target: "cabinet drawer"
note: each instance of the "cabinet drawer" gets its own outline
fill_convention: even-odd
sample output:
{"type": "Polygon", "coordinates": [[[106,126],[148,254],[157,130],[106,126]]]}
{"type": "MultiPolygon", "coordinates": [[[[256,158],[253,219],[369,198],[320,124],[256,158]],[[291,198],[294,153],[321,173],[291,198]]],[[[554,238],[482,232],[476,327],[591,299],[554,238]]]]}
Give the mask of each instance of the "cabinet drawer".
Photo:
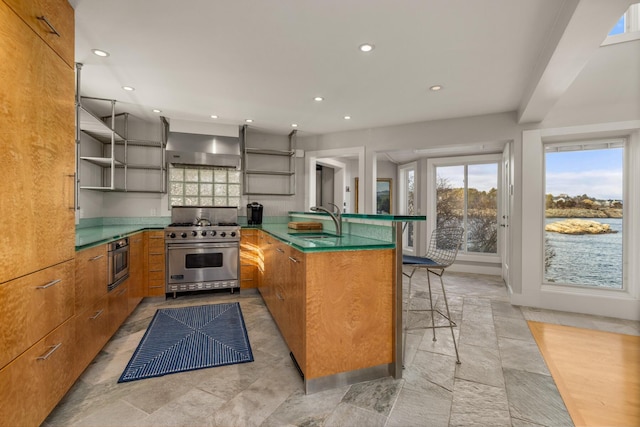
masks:
{"type": "Polygon", "coordinates": [[[160,254],[156,254],[150,253],[148,256],[148,261],[150,269],[153,265],[156,269],[159,264],[164,269],[165,260],[165,256],[164,253],[160,254]]]}
{"type": "Polygon", "coordinates": [[[7,366],[0,370],[0,416],[1,424],[9,426],[40,425],[72,385],[75,379],[74,373],[74,322],[71,318],[33,346],[7,366]]]}
{"type": "Polygon", "coordinates": [[[106,245],[99,246],[87,249],[77,252],[75,263],[75,309],[76,313],[84,310],[96,303],[99,299],[107,294],[108,279],[107,270],[108,266],[107,249],[106,245]]]}
{"type": "Polygon", "coordinates": [[[74,317],[76,338],[75,358],[76,376],[79,376],[95,357],[107,342],[110,337],[109,317],[108,306],[108,297],[105,295],[92,306],[86,309],[74,317]]]}
{"type": "Polygon", "coordinates": [[[165,294],[165,289],[166,289],[164,277],[163,276],[162,280],[150,280],[148,284],[148,289],[146,297],[147,296],[164,296],[165,294]]]}
{"type": "Polygon", "coordinates": [[[49,333],[74,314],[74,264],[72,260],[0,285],[0,299],[2,306],[0,313],[0,323],[3,328],[0,343],[0,367],[5,365],[32,345],[49,333]]]}
{"type": "Polygon", "coordinates": [[[28,1],[20,0],[4,0],[32,29],[41,38],[72,68],[74,65],[75,30],[74,19],[74,11],[67,0],[32,0],[28,1]],[[57,33],[54,33],[54,28],[57,33]]]}
{"type": "Polygon", "coordinates": [[[119,286],[108,294],[108,304],[109,326],[109,335],[113,335],[124,321],[127,317],[129,313],[128,308],[128,285],[126,283],[119,286]]]}
{"type": "Polygon", "coordinates": [[[160,252],[164,253],[165,244],[164,243],[164,231],[155,231],[153,232],[148,232],[148,242],[149,252],[160,252]]]}

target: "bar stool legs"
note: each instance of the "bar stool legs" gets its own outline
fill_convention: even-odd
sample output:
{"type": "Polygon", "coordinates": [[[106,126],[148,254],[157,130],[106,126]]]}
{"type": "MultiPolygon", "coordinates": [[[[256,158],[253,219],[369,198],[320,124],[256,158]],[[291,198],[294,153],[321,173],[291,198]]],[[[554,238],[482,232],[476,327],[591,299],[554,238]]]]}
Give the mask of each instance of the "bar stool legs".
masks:
{"type": "Polygon", "coordinates": [[[433,342],[437,341],[435,330],[437,328],[448,328],[450,329],[456,355],[456,363],[461,364],[454,332],[453,328],[458,325],[452,320],[447,297],[442,277],[444,273],[444,268],[430,268],[414,266],[410,274],[406,275],[409,279],[407,303],[405,310],[405,321],[403,351],[403,357],[406,357],[407,339],[408,330],[429,329],[433,329],[433,342]],[[412,291],[412,279],[415,273],[419,269],[426,270],[430,307],[429,309],[411,309],[412,291]],[[437,275],[440,279],[446,314],[433,307],[433,298],[430,279],[430,273],[437,275]],[[410,312],[427,311],[431,313],[431,326],[409,327],[410,312]],[[436,325],[435,320],[435,312],[447,320],[447,325],[436,325]]]}

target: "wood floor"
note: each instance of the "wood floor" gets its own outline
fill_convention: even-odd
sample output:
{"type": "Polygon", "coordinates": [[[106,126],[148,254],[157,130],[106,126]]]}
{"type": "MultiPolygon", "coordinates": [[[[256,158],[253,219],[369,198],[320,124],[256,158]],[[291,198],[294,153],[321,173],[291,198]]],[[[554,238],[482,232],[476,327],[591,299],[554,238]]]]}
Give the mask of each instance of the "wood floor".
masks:
{"type": "Polygon", "coordinates": [[[640,337],[545,323],[529,321],[529,326],[568,410],[576,426],[640,426],[640,337]]]}

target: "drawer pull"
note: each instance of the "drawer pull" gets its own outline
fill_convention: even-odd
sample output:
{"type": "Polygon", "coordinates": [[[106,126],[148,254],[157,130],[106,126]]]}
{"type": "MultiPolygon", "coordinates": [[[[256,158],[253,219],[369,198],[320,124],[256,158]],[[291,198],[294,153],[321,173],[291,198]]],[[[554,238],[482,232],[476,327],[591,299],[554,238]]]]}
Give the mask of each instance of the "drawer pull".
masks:
{"type": "Polygon", "coordinates": [[[46,289],[62,281],[62,279],[56,279],[58,280],[54,280],[46,284],[41,286],[37,286],[36,289],[42,290],[40,289],[46,289]]]}
{"type": "Polygon", "coordinates": [[[277,251],[281,253],[284,253],[284,250],[280,248],[276,248],[277,251]]]}
{"type": "Polygon", "coordinates": [[[45,22],[45,24],[49,27],[51,31],[49,32],[52,34],[54,34],[59,37],[61,36],[60,34],[44,15],[42,16],[38,16],[37,19],[45,22]]]}
{"type": "Polygon", "coordinates": [[[276,292],[276,296],[280,301],[284,301],[284,298],[279,294],[281,293],[276,292]]]}
{"type": "Polygon", "coordinates": [[[104,309],[102,309],[98,311],[93,315],[95,316],[90,317],[89,320],[94,320],[101,316],[102,312],[103,314],[104,309]]]}
{"type": "Polygon", "coordinates": [[[292,262],[297,263],[300,261],[295,258],[291,257],[288,258],[292,261],[292,262]]]}
{"type": "Polygon", "coordinates": [[[90,261],[95,261],[99,259],[104,257],[104,255],[100,255],[93,257],[88,260],[90,261]]]}
{"type": "Polygon", "coordinates": [[[62,342],[50,347],[49,351],[45,354],[41,356],[37,357],[37,360],[47,360],[62,344],[62,342]]]}
{"type": "Polygon", "coordinates": [[[121,290],[116,296],[117,297],[123,295],[127,290],[127,288],[125,288],[121,290]]]}

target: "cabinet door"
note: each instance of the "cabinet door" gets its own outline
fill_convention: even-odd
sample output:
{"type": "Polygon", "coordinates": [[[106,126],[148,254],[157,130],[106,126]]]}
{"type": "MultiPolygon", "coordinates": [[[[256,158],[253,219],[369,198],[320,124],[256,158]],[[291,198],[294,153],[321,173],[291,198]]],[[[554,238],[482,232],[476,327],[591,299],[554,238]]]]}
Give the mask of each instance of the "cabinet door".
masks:
{"type": "Polygon", "coordinates": [[[108,266],[107,249],[107,245],[100,245],[95,247],[80,251],[76,254],[75,265],[75,309],[76,313],[83,311],[95,304],[99,299],[107,294],[108,281],[107,270],[108,266]]]}
{"type": "Polygon", "coordinates": [[[75,333],[74,328],[75,322],[71,318],[34,345],[8,365],[0,370],[0,423],[4,426],[35,426],[40,425],[72,385],[75,378],[74,358],[73,354],[75,333]]]}
{"type": "Polygon", "coordinates": [[[31,28],[43,40],[70,66],[74,66],[74,38],[75,33],[74,22],[74,11],[67,0],[4,0],[31,28]]]}
{"type": "Polygon", "coordinates": [[[118,329],[127,317],[129,313],[128,306],[128,287],[129,279],[108,293],[109,335],[112,336],[118,329]]]}
{"type": "Polygon", "coordinates": [[[144,233],[138,233],[130,237],[130,267],[129,272],[130,276],[128,280],[129,286],[129,313],[133,312],[142,299],[146,291],[145,275],[144,274],[145,263],[144,242],[144,233]]]}
{"type": "Polygon", "coordinates": [[[75,88],[73,68],[61,60],[4,2],[0,2],[0,102],[2,110],[2,124],[0,132],[0,192],[2,199],[0,206],[0,229],[5,230],[0,239],[0,283],[73,259],[75,254],[74,215],[75,145],[74,96],[75,88]]]}
{"type": "Polygon", "coordinates": [[[111,336],[110,331],[108,304],[108,298],[106,294],[92,306],[77,314],[74,318],[76,326],[76,335],[74,357],[74,366],[76,370],[75,378],[79,376],[95,357],[107,342],[111,336]]]}
{"type": "Polygon", "coordinates": [[[306,360],[304,335],[305,333],[305,315],[306,303],[305,299],[306,269],[305,271],[306,259],[305,254],[290,247],[287,256],[289,262],[286,287],[286,304],[288,328],[287,343],[291,351],[294,355],[300,367],[304,373],[306,360]]]}
{"type": "Polygon", "coordinates": [[[258,274],[258,264],[259,260],[258,253],[259,253],[258,246],[257,230],[247,229],[242,230],[240,245],[240,254],[241,270],[240,277],[241,281],[240,285],[241,289],[252,288],[258,287],[258,282],[257,278],[258,274]]]}
{"type": "Polygon", "coordinates": [[[148,279],[146,296],[164,296],[166,287],[165,282],[165,256],[164,231],[153,231],[147,233],[148,240],[147,249],[148,247],[147,270],[148,279]]]}
{"type": "Polygon", "coordinates": [[[5,365],[73,315],[74,311],[74,264],[72,260],[0,285],[0,323],[2,327],[0,334],[0,367],[5,365]]]}

